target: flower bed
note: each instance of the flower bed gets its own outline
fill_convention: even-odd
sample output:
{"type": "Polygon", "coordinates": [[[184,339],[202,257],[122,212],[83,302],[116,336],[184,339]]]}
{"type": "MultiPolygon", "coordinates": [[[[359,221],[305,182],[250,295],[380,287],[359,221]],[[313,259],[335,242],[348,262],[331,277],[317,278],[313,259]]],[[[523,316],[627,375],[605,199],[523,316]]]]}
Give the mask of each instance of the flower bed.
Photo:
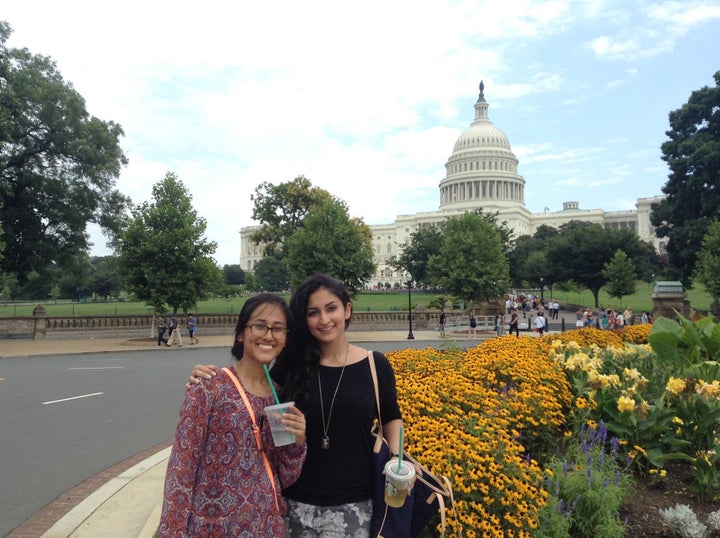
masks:
{"type": "Polygon", "coordinates": [[[434,471],[449,476],[455,490],[456,512],[448,520],[451,533],[458,535],[461,526],[466,537],[591,536],[622,536],[622,523],[618,521],[618,508],[629,491],[631,476],[656,476],[667,459],[683,459],[692,466],[697,494],[702,499],[716,499],[720,493],[718,430],[720,423],[720,367],[714,357],[720,347],[720,329],[708,322],[678,324],[661,318],[655,325],[634,326],[615,331],[584,328],[537,338],[498,337],[467,350],[403,350],[387,354],[396,372],[399,398],[406,424],[407,447],[434,471]]]}

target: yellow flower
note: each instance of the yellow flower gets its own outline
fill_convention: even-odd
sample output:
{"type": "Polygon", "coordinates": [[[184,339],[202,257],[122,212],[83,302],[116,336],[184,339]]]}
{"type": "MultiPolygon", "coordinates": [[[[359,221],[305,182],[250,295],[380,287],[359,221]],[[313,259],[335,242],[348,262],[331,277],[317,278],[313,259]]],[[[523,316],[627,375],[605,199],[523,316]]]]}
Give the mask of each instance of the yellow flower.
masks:
{"type": "Polygon", "coordinates": [[[674,395],[677,395],[685,390],[686,385],[684,380],[679,378],[671,377],[668,382],[666,386],[666,391],[674,395]]]}
{"type": "Polygon", "coordinates": [[[584,398],[577,398],[575,404],[578,409],[583,409],[587,407],[587,400],[584,398]]]}
{"type": "Polygon", "coordinates": [[[673,418],[672,421],[674,423],[682,426],[684,423],[682,419],[676,416],[676,417],[673,418]]]}
{"type": "Polygon", "coordinates": [[[622,396],[618,398],[617,405],[618,411],[623,412],[627,411],[631,413],[635,406],[635,401],[627,396],[622,396]]]}

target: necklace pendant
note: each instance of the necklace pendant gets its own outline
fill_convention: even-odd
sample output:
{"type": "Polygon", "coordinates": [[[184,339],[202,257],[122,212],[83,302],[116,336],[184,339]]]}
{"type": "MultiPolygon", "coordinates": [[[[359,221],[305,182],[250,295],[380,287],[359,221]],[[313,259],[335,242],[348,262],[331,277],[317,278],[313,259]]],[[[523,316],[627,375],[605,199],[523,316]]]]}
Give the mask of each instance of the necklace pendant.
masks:
{"type": "Polygon", "coordinates": [[[321,448],[327,450],[329,450],[329,438],[327,435],[323,435],[321,443],[321,448]]]}

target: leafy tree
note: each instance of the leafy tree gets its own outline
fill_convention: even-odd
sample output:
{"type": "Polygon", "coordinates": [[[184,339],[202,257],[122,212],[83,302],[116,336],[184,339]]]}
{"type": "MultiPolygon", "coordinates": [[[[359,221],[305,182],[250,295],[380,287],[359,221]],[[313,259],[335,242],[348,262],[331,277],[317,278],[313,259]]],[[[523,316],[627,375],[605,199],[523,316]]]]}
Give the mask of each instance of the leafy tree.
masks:
{"type": "Polygon", "coordinates": [[[703,240],[702,247],[697,256],[698,261],[695,274],[698,281],[703,284],[708,292],[713,298],[713,312],[717,315],[720,311],[720,222],[716,221],[709,226],[706,234],[703,240]]]}
{"type": "Polygon", "coordinates": [[[505,254],[503,241],[500,233],[495,226],[478,214],[470,212],[461,216],[449,218],[445,223],[442,243],[439,253],[430,257],[428,267],[431,276],[442,288],[445,292],[470,301],[483,302],[496,299],[506,294],[509,286],[509,265],[505,254]]]}
{"type": "Polygon", "coordinates": [[[603,275],[608,281],[605,289],[610,297],[614,297],[622,301],[622,297],[634,294],[637,288],[637,274],[633,263],[622,250],[617,250],[610,261],[604,265],[603,275]]]}
{"type": "Polygon", "coordinates": [[[401,255],[391,260],[389,264],[397,270],[406,271],[412,276],[412,280],[419,284],[431,286],[435,284],[430,279],[429,273],[427,268],[430,257],[439,253],[442,242],[442,232],[440,227],[433,225],[422,227],[411,234],[409,243],[404,246],[401,255]]]}
{"type": "Polygon", "coordinates": [[[315,272],[329,273],[341,281],[352,294],[364,286],[375,270],[371,242],[371,230],[362,220],[349,218],[347,205],[339,199],[331,198],[309,212],[303,220],[301,229],[297,230],[287,241],[288,256],[287,261],[291,287],[295,288],[305,278],[315,272]]]}
{"type": "Polygon", "coordinates": [[[558,229],[545,225],[540,225],[533,236],[521,236],[515,240],[513,248],[508,255],[510,266],[510,273],[512,285],[519,288],[529,285],[539,287],[542,281],[546,286],[552,286],[556,276],[547,263],[547,255],[545,251],[550,240],[559,234],[558,229]]]}
{"type": "Polygon", "coordinates": [[[239,264],[233,264],[231,265],[224,265],[222,270],[225,284],[230,285],[239,285],[244,284],[246,275],[239,264]]]}
{"type": "Polygon", "coordinates": [[[700,249],[710,223],[720,217],[720,70],[714,74],[715,87],[704,87],[693,92],[685,105],[669,114],[670,130],[665,133],[670,139],[661,145],[663,157],[670,169],[669,179],[662,189],[667,196],[654,207],[650,218],[658,237],[669,237],[667,248],[670,276],[682,281],[689,288],[697,253],[700,249]]]}
{"type": "Polygon", "coordinates": [[[80,252],[87,252],[89,247],[86,229],[88,223],[96,223],[111,237],[121,228],[129,199],[115,190],[115,181],[126,161],[118,141],[123,132],[119,125],[89,116],[83,99],[70,83],[65,82],[50,58],[32,54],[26,49],[8,48],[6,44],[12,30],[7,23],[0,21],[0,208],[0,228],[14,231],[4,237],[0,270],[14,275],[20,283],[26,281],[32,271],[42,272],[44,267],[56,264],[63,269],[80,252]]]}
{"type": "Polygon", "coordinates": [[[133,210],[131,222],[121,236],[118,244],[120,264],[127,277],[128,288],[139,299],[154,307],[156,311],[163,312],[166,304],[170,306],[173,312],[192,309],[222,277],[219,269],[210,256],[216,251],[216,243],[205,240],[206,221],[198,215],[191,202],[191,195],[174,173],[167,173],[164,179],[153,186],[151,203],[146,202],[133,210]]]}
{"type": "Polygon", "coordinates": [[[257,280],[257,284],[260,291],[282,291],[288,289],[288,272],[284,262],[279,254],[275,254],[264,258],[257,263],[254,273],[257,280]]]}
{"type": "Polygon", "coordinates": [[[111,297],[118,297],[125,286],[125,280],[123,275],[119,268],[119,261],[117,256],[104,256],[102,257],[92,257],[91,260],[93,270],[87,287],[90,292],[105,300],[111,297]]]}
{"type": "Polygon", "coordinates": [[[264,243],[265,255],[270,255],[278,251],[286,256],[286,243],[293,233],[302,227],[303,220],[310,210],[321,205],[332,197],[327,191],[317,187],[313,187],[311,181],[303,176],[299,176],[292,181],[275,185],[268,182],[261,183],[255,190],[255,194],[250,196],[254,204],[252,218],[260,223],[260,229],[253,233],[251,239],[257,243],[264,243]]]}
{"type": "Polygon", "coordinates": [[[559,227],[559,234],[550,240],[546,249],[548,269],[555,275],[555,282],[572,281],[590,290],[595,298],[595,307],[599,307],[599,290],[608,283],[608,278],[603,273],[605,264],[609,262],[617,250],[622,250],[633,261],[637,278],[647,272],[652,252],[651,246],[641,241],[631,230],[621,230],[605,229],[600,224],[578,221],[571,221],[559,227]]]}

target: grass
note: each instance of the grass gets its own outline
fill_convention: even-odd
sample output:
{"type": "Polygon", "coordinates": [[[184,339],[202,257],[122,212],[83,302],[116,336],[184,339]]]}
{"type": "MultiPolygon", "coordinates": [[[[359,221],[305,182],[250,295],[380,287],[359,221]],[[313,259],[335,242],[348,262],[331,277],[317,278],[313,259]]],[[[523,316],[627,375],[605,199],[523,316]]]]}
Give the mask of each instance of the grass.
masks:
{"type": "MultiPolygon", "coordinates": [[[[68,300],[42,303],[48,316],[84,316],[152,314],[152,309],[141,302],[72,302],[68,300]]],[[[402,311],[408,308],[408,296],[406,290],[396,292],[371,292],[358,294],[353,301],[355,311],[402,311]]],[[[599,296],[600,305],[621,309],[630,306],[635,313],[652,310],[651,285],[640,281],[636,293],[621,300],[610,298],[602,289],[599,296]]],[[[229,314],[238,314],[247,297],[237,297],[229,299],[216,298],[199,302],[194,311],[198,313],[229,314]]],[[[564,292],[560,291],[545,292],[544,296],[546,300],[552,297],[561,304],[574,304],[586,306],[594,306],[594,298],[589,290],[564,292]]],[[[0,317],[29,317],[38,302],[28,301],[26,302],[0,302],[0,317]]],[[[701,287],[698,287],[687,291],[687,296],[694,310],[708,311],[713,298],[701,287]]],[[[427,305],[437,294],[413,291],[411,296],[413,308],[419,304],[427,305]]],[[[286,293],[285,298],[290,299],[286,293]]]]}

